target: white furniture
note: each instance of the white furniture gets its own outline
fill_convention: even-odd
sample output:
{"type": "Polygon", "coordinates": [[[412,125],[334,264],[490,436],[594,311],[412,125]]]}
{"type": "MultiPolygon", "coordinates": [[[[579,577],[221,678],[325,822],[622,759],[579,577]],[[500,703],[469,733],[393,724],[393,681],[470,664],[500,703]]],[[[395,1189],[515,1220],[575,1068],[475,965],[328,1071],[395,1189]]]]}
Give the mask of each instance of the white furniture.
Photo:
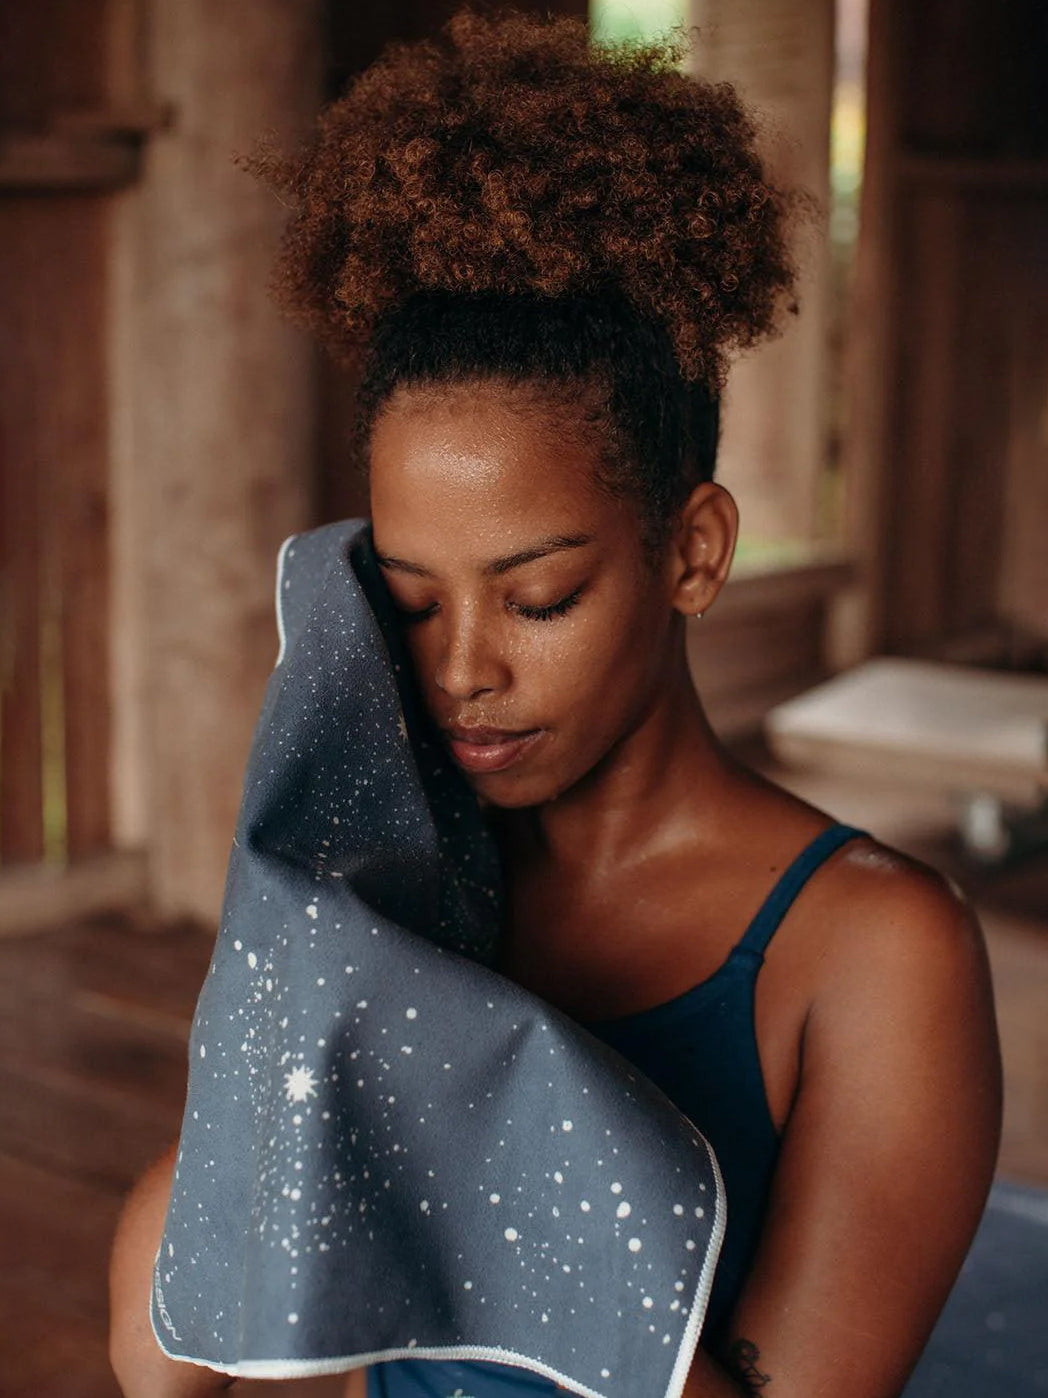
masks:
{"type": "Polygon", "coordinates": [[[1024,675],[902,658],[878,658],[860,665],[773,709],[765,719],[765,732],[774,754],[789,764],[812,767],[861,780],[895,780],[948,790],[961,798],[961,830],[970,851],[983,859],[998,859],[1016,846],[1018,834],[1039,827],[1048,809],[1048,676],[1024,675]]]}

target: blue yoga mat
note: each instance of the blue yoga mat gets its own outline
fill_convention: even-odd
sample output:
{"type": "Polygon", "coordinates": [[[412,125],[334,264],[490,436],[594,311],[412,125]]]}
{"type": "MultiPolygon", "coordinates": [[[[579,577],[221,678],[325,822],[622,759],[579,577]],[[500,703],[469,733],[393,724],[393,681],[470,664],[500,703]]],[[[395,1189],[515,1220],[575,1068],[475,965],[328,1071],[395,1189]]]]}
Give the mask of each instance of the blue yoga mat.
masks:
{"type": "Polygon", "coordinates": [[[904,1398],[1039,1398],[1048,1395],[1048,1191],[999,1182],[992,1189],[987,1209],[960,1276],[922,1358],[905,1391],[904,1398]]]}

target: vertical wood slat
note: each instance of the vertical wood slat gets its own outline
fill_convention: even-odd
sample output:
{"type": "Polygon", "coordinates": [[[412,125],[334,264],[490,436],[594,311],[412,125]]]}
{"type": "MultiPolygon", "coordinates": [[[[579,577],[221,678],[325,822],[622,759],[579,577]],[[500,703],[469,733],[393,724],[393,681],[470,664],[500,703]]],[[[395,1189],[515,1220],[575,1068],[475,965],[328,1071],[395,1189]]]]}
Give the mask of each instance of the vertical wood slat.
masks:
{"type": "Polygon", "coordinates": [[[897,255],[901,240],[895,155],[898,147],[906,12],[892,0],[869,0],[866,67],[866,133],[858,234],[844,335],[842,381],[847,411],[841,447],[844,494],[845,536],[848,548],[860,565],[860,585],[837,600],[832,609],[827,658],[835,669],[854,664],[882,646],[889,618],[885,586],[893,495],[888,464],[892,458],[892,421],[897,377],[895,347],[902,312],[897,255]]]}
{"type": "Polygon", "coordinates": [[[45,429],[54,486],[52,517],[60,566],[61,618],[67,853],[73,859],[102,852],[109,847],[110,721],[108,642],[108,420],[106,347],[108,203],[104,196],[58,197],[48,199],[52,257],[62,276],[50,275],[42,312],[52,346],[58,401],[45,429]]]}
{"type": "Polygon", "coordinates": [[[0,229],[5,249],[0,278],[4,507],[5,630],[11,659],[3,722],[2,833],[0,856],[4,863],[34,861],[62,846],[71,857],[99,851],[108,846],[108,722],[106,606],[106,407],[104,347],[105,207],[101,199],[50,195],[38,198],[7,196],[0,203],[0,229]],[[47,673],[41,669],[42,643],[47,626],[57,630],[59,645],[46,653],[47,673]]]}
{"type": "MultiPolygon", "coordinates": [[[[0,769],[0,861],[8,865],[65,853],[73,857],[107,848],[109,837],[106,555],[107,406],[104,321],[108,207],[103,199],[41,191],[36,197],[0,195],[0,493],[0,569],[0,670],[4,683],[0,769]]],[[[104,0],[86,7],[78,0],[42,0],[38,5],[5,4],[0,25],[0,125],[15,131],[43,131],[57,114],[136,100],[139,43],[142,18],[139,0],[104,0]]]]}
{"type": "Polygon", "coordinates": [[[23,213],[0,202],[0,234],[6,254],[0,261],[0,688],[0,859],[5,863],[35,861],[44,851],[40,666],[40,537],[39,472],[32,441],[31,419],[27,411],[34,376],[26,353],[31,331],[31,307],[25,295],[25,264],[29,251],[30,232],[23,213]]]}
{"type": "Polygon", "coordinates": [[[1048,206],[1030,203],[1015,221],[1021,230],[1020,256],[1015,258],[1017,280],[1021,279],[1025,295],[1010,319],[1011,334],[1008,363],[1009,377],[1009,438],[1003,445],[1006,492],[1004,501],[1006,550],[1002,561],[998,599],[1002,614],[1014,624],[1042,637],[1048,629],[1048,550],[1044,529],[1048,516],[1048,345],[1043,308],[1048,302],[1048,206]]]}
{"type": "Polygon", "coordinates": [[[908,298],[907,314],[898,324],[895,441],[890,465],[895,501],[905,502],[905,509],[898,509],[888,542],[887,603],[893,621],[888,633],[889,644],[905,650],[940,633],[944,617],[947,555],[952,543],[952,510],[955,494],[954,462],[952,456],[955,421],[963,224],[955,197],[934,190],[908,200],[904,210],[901,271],[908,298]]]}
{"type": "MultiPolygon", "coordinates": [[[[901,195],[904,250],[898,259],[908,315],[897,330],[897,373],[893,447],[888,464],[895,502],[886,547],[885,597],[889,615],[886,638],[891,647],[904,652],[994,626],[1001,616],[1001,576],[1013,547],[1017,516],[1005,510],[1009,471],[1029,471],[1008,449],[1016,428],[1013,376],[1021,327],[1027,317],[1043,320],[1044,290],[1024,245],[1044,242],[1048,225],[1044,203],[1021,190],[1015,193],[946,182],[922,190],[905,184],[901,195]]],[[[1036,356],[1024,359],[1037,395],[1036,356]]],[[[1043,613],[1035,629],[1044,631],[1043,613]]]]}
{"type": "Polygon", "coordinates": [[[1010,375],[1014,327],[1027,296],[1022,258],[1017,255],[1017,205],[999,195],[988,202],[969,196],[964,200],[965,255],[957,297],[961,313],[957,339],[965,351],[959,358],[953,417],[954,504],[949,553],[946,561],[942,633],[957,635],[992,626],[999,615],[999,582],[1003,555],[1011,546],[1005,534],[1004,504],[1011,414],[1010,375]]]}

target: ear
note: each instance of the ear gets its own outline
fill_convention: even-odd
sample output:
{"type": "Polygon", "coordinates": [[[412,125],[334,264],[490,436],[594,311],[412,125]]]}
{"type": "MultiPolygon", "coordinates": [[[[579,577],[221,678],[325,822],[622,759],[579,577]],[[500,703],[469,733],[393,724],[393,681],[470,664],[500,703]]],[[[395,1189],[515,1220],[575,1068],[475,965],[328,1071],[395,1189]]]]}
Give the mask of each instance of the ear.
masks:
{"type": "Polygon", "coordinates": [[[669,562],[672,606],[687,616],[705,612],[713,603],[728,575],[738,535],[738,511],[734,500],[727,490],[715,482],[704,482],[695,488],[680,511],[671,544],[669,562]]]}

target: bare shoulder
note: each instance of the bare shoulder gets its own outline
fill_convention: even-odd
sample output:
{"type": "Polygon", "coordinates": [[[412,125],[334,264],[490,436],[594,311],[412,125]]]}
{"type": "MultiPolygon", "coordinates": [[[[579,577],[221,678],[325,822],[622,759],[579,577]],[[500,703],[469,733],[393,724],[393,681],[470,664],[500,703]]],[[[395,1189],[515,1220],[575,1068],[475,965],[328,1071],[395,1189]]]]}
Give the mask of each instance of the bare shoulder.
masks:
{"type": "Polygon", "coordinates": [[[974,1153],[992,1164],[1000,1120],[1000,1061],[991,976],[982,932],[973,908],[959,888],[932,868],[869,839],[850,847],[838,867],[831,896],[836,913],[832,933],[824,939],[805,1035],[805,1077],[825,1103],[854,1114],[857,1095],[875,1112],[890,1108],[898,1121],[908,1114],[915,1133],[926,1113],[934,1113],[941,1125],[952,1110],[971,1138],[978,1137],[985,1149],[974,1153]]]}
{"type": "MultiPolygon", "coordinates": [[[[960,887],[933,867],[867,834],[844,843],[803,894],[809,916],[802,914],[806,975],[810,986],[817,980],[836,979],[853,967],[865,977],[906,968],[914,972],[922,963],[930,973],[968,962],[988,977],[982,932],[975,911],[960,887]],[[811,976],[813,959],[818,965],[815,978],[811,976]]],[[[785,829],[792,848],[801,848],[834,823],[834,816],[765,781],[761,787],[760,817],[749,824],[762,831],[766,846],[780,850],[785,829]]]]}
{"type": "Polygon", "coordinates": [[[855,977],[872,990],[885,979],[907,986],[920,985],[926,993],[938,986],[945,994],[957,989],[958,978],[976,982],[989,992],[989,972],[983,935],[973,906],[959,886],[934,868],[871,838],[864,838],[843,849],[824,911],[832,917],[832,933],[825,939],[821,983],[847,987],[855,977]]]}

